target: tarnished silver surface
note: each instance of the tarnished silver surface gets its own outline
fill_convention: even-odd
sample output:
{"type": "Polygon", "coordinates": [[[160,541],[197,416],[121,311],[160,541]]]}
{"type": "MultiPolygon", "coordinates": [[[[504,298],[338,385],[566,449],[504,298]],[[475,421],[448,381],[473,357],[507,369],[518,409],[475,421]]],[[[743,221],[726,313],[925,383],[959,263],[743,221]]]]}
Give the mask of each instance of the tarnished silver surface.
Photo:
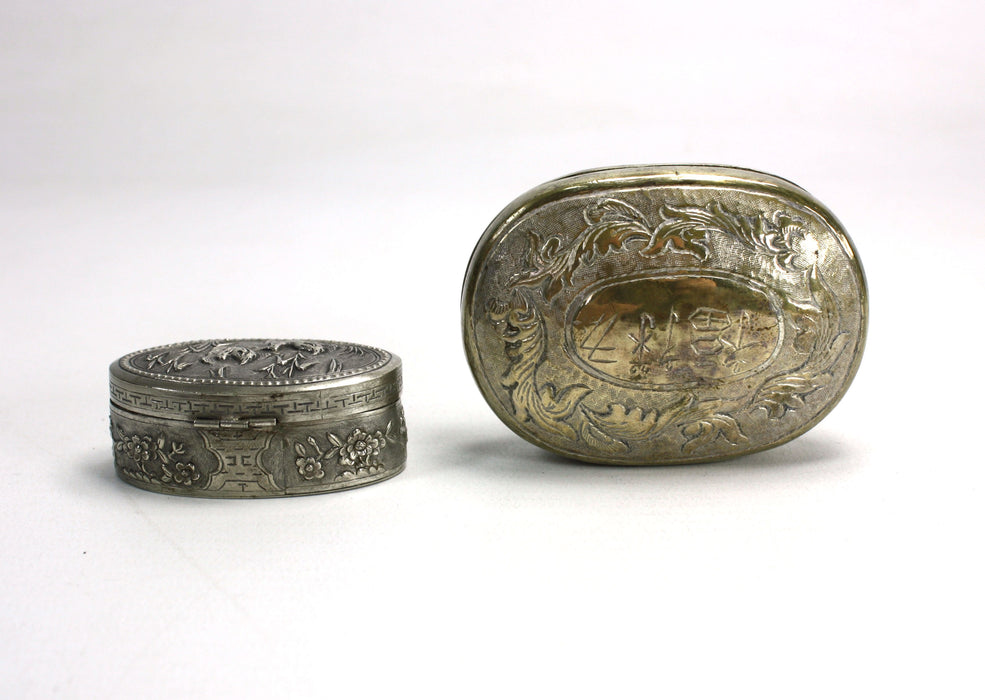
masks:
{"type": "Polygon", "coordinates": [[[383,350],[361,345],[328,341],[247,339],[199,341],[162,346],[125,355],[110,366],[111,426],[116,473],[126,482],[149,490],[178,495],[247,498],[311,494],[356,487],[387,479],[403,470],[406,459],[406,430],[400,401],[401,365],[399,358],[383,350]]]}
{"type": "Polygon", "coordinates": [[[578,460],[617,464],[662,464],[717,460],[770,448],[804,433],[828,413],[844,393],[859,368],[868,318],[865,279],[852,243],[835,217],[811,195],[788,181],[745,169],[705,166],[642,166],[585,171],[544,184],[514,201],[490,224],[474,251],[465,279],[462,303],[464,343],[473,374],[489,405],[510,428],[532,443],[578,460]]]}

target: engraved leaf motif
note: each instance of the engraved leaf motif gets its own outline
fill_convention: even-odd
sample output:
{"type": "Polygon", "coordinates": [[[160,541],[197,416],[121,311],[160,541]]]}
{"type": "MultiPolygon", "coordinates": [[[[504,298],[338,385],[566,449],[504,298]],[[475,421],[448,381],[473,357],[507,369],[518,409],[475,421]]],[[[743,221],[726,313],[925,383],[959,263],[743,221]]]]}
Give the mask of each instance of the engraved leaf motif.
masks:
{"type": "Polygon", "coordinates": [[[748,440],[747,436],[743,434],[738,423],[731,415],[716,413],[684,425],[682,429],[682,434],[685,440],[682,446],[682,451],[688,454],[721,438],[733,445],[737,445],[748,440]]]}
{"type": "Polygon", "coordinates": [[[616,439],[609,435],[590,421],[587,420],[582,422],[579,432],[581,439],[592,448],[605,450],[608,449],[614,449],[620,451],[628,451],[628,446],[624,441],[616,439]]]}
{"type": "Polygon", "coordinates": [[[603,221],[637,223],[648,226],[645,216],[635,207],[623,201],[612,198],[606,198],[595,203],[586,208],[584,212],[584,217],[587,224],[592,225],[603,221]]]}
{"type": "MultiPolygon", "coordinates": [[[[691,395],[685,395],[660,411],[627,406],[616,403],[609,404],[601,411],[583,405],[583,401],[594,391],[581,383],[559,388],[547,382],[537,389],[536,372],[546,353],[545,325],[538,310],[527,297],[528,291],[517,290],[511,304],[498,302],[489,305],[490,320],[498,327],[511,363],[500,382],[509,392],[514,414],[519,422],[532,422],[540,429],[597,448],[628,450],[631,441],[646,440],[658,434],[671,424],[684,425],[713,416],[722,403],[717,400],[696,401],[691,395]]],[[[713,440],[719,434],[730,440],[744,440],[744,436],[731,418],[726,416],[712,422],[718,430],[709,437],[713,440]]]]}
{"type": "Polygon", "coordinates": [[[648,244],[639,253],[647,257],[653,257],[671,248],[694,255],[703,260],[708,256],[707,233],[711,231],[722,230],[724,225],[717,211],[710,211],[698,207],[664,205],[660,210],[661,221],[654,231],[648,244]]]}
{"type": "Polygon", "coordinates": [[[595,411],[584,407],[583,412],[588,422],[612,437],[631,439],[639,439],[647,436],[655,431],[658,426],[659,411],[653,410],[648,412],[638,407],[628,409],[620,404],[609,404],[605,413],[595,411]]]}
{"type": "Polygon", "coordinates": [[[808,277],[808,287],[812,304],[803,308],[794,317],[797,335],[794,341],[795,350],[808,354],[807,359],[793,371],[770,378],[757,390],[751,403],[752,407],[763,408],[771,419],[783,418],[788,411],[795,411],[805,408],[805,398],[815,391],[825,386],[831,377],[830,370],[849,342],[850,334],[840,330],[840,315],[837,297],[822,277],[817,264],[813,264],[808,277]]]}
{"type": "MultiPolygon", "coordinates": [[[[588,226],[581,236],[581,240],[576,249],[581,262],[590,263],[596,258],[622,246],[628,241],[648,238],[651,234],[651,226],[642,212],[627,203],[614,199],[606,199],[587,208],[583,214],[588,226]]],[[[569,283],[572,270],[568,270],[569,283]]]]}
{"type": "Polygon", "coordinates": [[[795,411],[801,409],[805,406],[804,398],[825,385],[824,377],[813,377],[793,374],[774,378],[770,380],[759,389],[754,399],[754,404],[759,407],[764,408],[771,419],[782,418],[789,411],[795,411]]]}
{"type": "Polygon", "coordinates": [[[515,292],[512,303],[493,303],[489,309],[490,319],[498,328],[511,364],[499,382],[509,392],[514,413],[520,422],[531,421],[543,429],[575,441],[579,434],[565,421],[573,415],[579,404],[592,390],[580,383],[561,388],[548,383],[538,388],[535,379],[536,368],[544,358],[547,350],[543,318],[526,296],[531,292],[522,289],[515,292]]]}
{"type": "Polygon", "coordinates": [[[562,250],[558,238],[552,237],[542,243],[540,237],[531,232],[525,269],[515,275],[510,281],[511,285],[534,286],[544,283],[544,296],[548,301],[558,294],[565,284],[571,284],[573,275],[580,265],[587,264],[632,240],[648,240],[651,236],[651,227],[643,214],[627,203],[613,199],[605,199],[585,209],[584,216],[587,226],[571,243],[568,247],[562,250]]]}
{"type": "Polygon", "coordinates": [[[705,207],[664,205],[660,210],[661,222],[654,231],[652,240],[640,253],[645,256],[652,257],[671,247],[705,259],[709,252],[708,233],[719,233],[734,238],[751,250],[755,250],[771,256],[782,269],[789,271],[797,270],[802,257],[802,251],[794,246],[804,238],[803,221],[783,212],[764,213],[748,216],[727,210],[720,202],[712,202],[705,207]]]}
{"type": "Polygon", "coordinates": [[[591,392],[590,388],[584,385],[578,384],[568,386],[559,391],[551,384],[546,384],[541,388],[538,399],[534,402],[524,406],[528,418],[535,417],[537,424],[541,427],[573,439],[575,435],[574,429],[565,422],[574,412],[583,399],[591,392]]]}
{"type": "Polygon", "coordinates": [[[847,333],[840,331],[840,316],[838,302],[836,296],[822,276],[816,264],[811,269],[808,280],[809,289],[812,297],[819,309],[815,317],[813,332],[814,346],[812,353],[812,363],[824,366],[829,366],[835,362],[843,349],[847,340],[847,333]]]}
{"type": "Polygon", "coordinates": [[[583,406],[582,413],[584,419],[581,430],[581,434],[586,443],[594,447],[614,447],[623,451],[628,449],[628,440],[641,439],[656,431],[659,414],[656,410],[646,412],[639,408],[628,409],[620,404],[609,404],[605,412],[598,412],[583,406]]]}
{"type": "Polygon", "coordinates": [[[713,202],[704,207],[665,205],[659,209],[660,222],[654,227],[639,209],[622,200],[607,197],[587,207],[583,214],[587,226],[563,249],[559,237],[553,236],[544,241],[536,233],[530,232],[525,267],[510,279],[511,286],[542,286],[545,299],[549,301],[557,295],[566,284],[570,285],[577,269],[635,240],[643,240],[647,243],[637,252],[644,257],[654,257],[669,251],[693,255],[700,260],[706,260],[710,252],[709,234],[714,232],[729,236],[748,248],[769,255],[783,269],[790,272],[805,269],[811,257],[805,245],[805,231],[801,220],[784,212],[762,213],[748,216],[727,210],[720,202],[713,202]]]}
{"type": "Polygon", "coordinates": [[[720,410],[723,402],[719,399],[707,399],[699,400],[692,397],[689,404],[676,416],[676,422],[684,439],[681,449],[686,455],[702,447],[709,445],[719,439],[723,439],[733,445],[737,445],[748,440],[734,417],[720,410]]]}
{"type": "Polygon", "coordinates": [[[685,396],[660,411],[653,409],[648,411],[640,407],[628,407],[617,403],[608,404],[604,411],[597,411],[582,405],[581,412],[583,419],[581,434],[586,443],[595,446],[614,446],[628,449],[630,441],[646,440],[658,435],[671,423],[681,417],[682,413],[690,406],[692,400],[690,396],[685,396]]]}
{"type": "Polygon", "coordinates": [[[798,313],[793,316],[793,323],[797,332],[794,342],[794,349],[803,354],[810,354],[815,347],[818,330],[820,311],[811,309],[798,313]]]}
{"type": "Polygon", "coordinates": [[[791,258],[797,253],[789,245],[789,238],[799,231],[799,220],[782,212],[775,212],[771,215],[762,214],[747,216],[728,212],[718,203],[713,203],[718,214],[732,223],[732,233],[749,248],[757,249],[777,257],[780,267],[788,267],[791,258]]]}

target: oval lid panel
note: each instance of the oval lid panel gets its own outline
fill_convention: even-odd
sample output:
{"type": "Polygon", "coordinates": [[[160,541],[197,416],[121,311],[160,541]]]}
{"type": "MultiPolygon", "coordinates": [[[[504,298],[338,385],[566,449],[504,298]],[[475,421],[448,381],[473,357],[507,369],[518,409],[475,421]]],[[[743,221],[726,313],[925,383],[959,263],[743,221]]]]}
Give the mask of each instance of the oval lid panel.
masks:
{"type": "Polygon", "coordinates": [[[401,387],[401,363],[399,357],[381,349],[359,344],[320,340],[216,339],[169,344],[128,354],[110,365],[110,389],[112,402],[121,409],[156,417],[183,420],[203,418],[276,416],[280,421],[293,422],[322,419],[381,407],[398,400],[401,387]]]}
{"type": "Polygon", "coordinates": [[[113,365],[112,372],[122,378],[143,377],[158,383],[196,384],[205,387],[266,387],[300,385],[337,380],[356,375],[367,374],[386,365],[391,358],[390,353],[377,348],[351,343],[317,340],[225,339],[176,343],[130,353],[113,365]]]}
{"type": "Polygon", "coordinates": [[[546,183],[516,200],[489,226],[473,253],[463,288],[463,333],[470,366],[486,401],[509,427],[532,443],[578,460],[617,464],[652,464],[712,461],[757,451],[784,443],[814,426],[844,394],[861,360],[867,320],[867,297],[863,272],[851,242],[835,217],[808,193],[788,181],[749,170],[708,166],[642,166],[589,171],[546,183]]]}

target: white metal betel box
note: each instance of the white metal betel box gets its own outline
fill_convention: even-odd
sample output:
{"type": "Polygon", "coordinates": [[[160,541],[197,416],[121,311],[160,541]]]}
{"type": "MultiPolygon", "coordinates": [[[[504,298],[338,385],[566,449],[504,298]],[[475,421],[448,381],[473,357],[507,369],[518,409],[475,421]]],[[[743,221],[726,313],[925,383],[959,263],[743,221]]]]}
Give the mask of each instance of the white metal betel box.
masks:
{"type": "Polygon", "coordinates": [[[363,345],[331,341],[246,339],[242,340],[210,340],[171,344],[128,354],[110,366],[111,426],[116,472],[122,480],[141,488],[168,494],[211,497],[253,498],[313,494],[356,487],[384,480],[402,471],[406,461],[406,429],[400,400],[401,360],[387,351],[363,345]]]}

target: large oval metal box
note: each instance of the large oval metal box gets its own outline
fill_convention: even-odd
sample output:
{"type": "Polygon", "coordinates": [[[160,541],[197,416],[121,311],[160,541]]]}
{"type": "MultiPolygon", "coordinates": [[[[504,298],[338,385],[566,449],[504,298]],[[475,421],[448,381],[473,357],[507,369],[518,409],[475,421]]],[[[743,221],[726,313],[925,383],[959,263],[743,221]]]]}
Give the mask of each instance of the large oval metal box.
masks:
{"type": "Polygon", "coordinates": [[[717,460],[773,447],[800,435],[821,420],[842,397],[859,366],[866,332],[867,301],[865,280],[855,249],[838,220],[810,194],[786,180],[745,169],[702,166],[643,166],[587,171],[549,182],[518,198],[493,221],[478,243],[468,267],[462,299],[464,341],[471,369],[486,401],[509,427],[532,443],[578,460],[614,464],[661,464],[717,460]]]}

